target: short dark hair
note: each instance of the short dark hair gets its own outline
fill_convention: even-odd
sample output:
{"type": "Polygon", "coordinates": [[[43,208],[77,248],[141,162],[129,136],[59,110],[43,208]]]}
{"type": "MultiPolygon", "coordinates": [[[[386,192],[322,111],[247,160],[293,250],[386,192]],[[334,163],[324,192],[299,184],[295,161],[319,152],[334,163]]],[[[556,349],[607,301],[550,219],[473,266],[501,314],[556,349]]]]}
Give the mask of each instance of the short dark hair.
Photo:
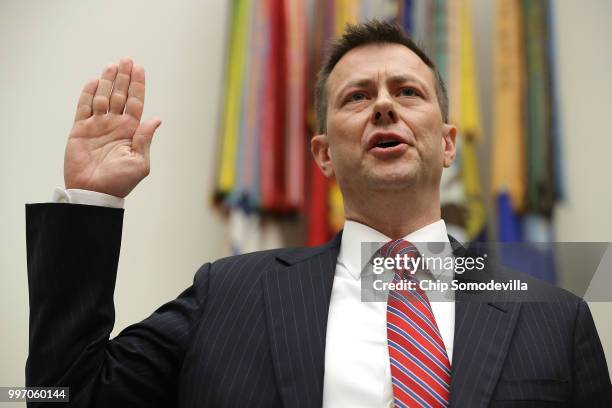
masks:
{"type": "Polygon", "coordinates": [[[315,106],[318,134],[326,133],[327,105],[327,84],[330,73],[341,58],[348,52],[357,47],[370,44],[400,44],[405,46],[416,54],[434,73],[436,81],[436,94],[444,122],[448,122],[448,98],[446,88],[439,72],[433,62],[422,49],[411,40],[402,28],[398,24],[377,20],[370,20],[360,24],[348,24],[342,36],[331,43],[324,63],[318,75],[315,91],[315,106]]]}

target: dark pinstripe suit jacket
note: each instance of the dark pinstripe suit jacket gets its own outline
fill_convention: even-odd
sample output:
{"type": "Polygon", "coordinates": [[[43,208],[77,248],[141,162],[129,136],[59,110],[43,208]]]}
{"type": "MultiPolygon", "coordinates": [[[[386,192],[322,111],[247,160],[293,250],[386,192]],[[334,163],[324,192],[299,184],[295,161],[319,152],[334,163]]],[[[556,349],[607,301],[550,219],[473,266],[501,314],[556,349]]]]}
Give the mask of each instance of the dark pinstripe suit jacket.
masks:
{"type": "MultiPolygon", "coordinates": [[[[108,338],[114,323],[113,295],[121,240],[123,210],[90,206],[58,204],[34,204],[26,206],[28,272],[30,303],[30,340],[25,382],[30,386],[70,386],[71,406],[100,407],[320,407],[322,401],[326,328],[329,302],[340,241],[338,237],[324,246],[304,249],[281,249],[225,258],[202,266],[195,275],[194,283],[175,300],[164,305],[146,319],[125,329],[113,341],[108,338]]],[[[610,406],[610,381],[602,348],[587,305],[578,298],[554,288],[558,302],[470,302],[468,294],[457,294],[455,337],[451,391],[452,407],[503,407],[610,406]]]]}

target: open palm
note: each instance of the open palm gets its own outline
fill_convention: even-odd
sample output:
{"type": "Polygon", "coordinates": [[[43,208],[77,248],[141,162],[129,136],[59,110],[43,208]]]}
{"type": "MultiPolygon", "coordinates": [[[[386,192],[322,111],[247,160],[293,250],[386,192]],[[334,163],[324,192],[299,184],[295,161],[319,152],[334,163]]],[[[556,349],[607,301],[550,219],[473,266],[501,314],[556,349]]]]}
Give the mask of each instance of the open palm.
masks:
{"type": "Polygon", "coordinates": [[[130,58],[122,58],[118,64],[107,65],[99,79],[92,79],[85,84],[79,99],[74,125],[70,133],[65,152],[64,169],[65,187],[95,191],[123,198],[145,177],[149,174],[150,164],[149,150],[154,132],[161,123],[160,119],[154,118],[141,123],[145,92],[145,75],[143,67],[133,63],[130,58]]]}

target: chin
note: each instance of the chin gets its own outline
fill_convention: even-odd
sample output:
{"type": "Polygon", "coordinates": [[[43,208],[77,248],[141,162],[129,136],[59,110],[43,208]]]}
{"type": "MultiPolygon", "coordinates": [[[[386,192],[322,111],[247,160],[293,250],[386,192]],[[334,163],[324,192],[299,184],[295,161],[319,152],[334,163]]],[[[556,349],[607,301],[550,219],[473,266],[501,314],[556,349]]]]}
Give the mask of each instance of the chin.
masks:
{"type": "Polygon", "coordinates": [[[405,162],[401,163],[398,163],[386,165],[380,165],[370,169],[373,176],[380,179],[385,179],[389,181],[408,181],[417,177],[419,173],[419,167],[413,162],[405,162]]]}
{"type": "Polygon", "coordinates": [[[371,173],[366,176],[369,185],[376,190],[399,190],[414,185],[416,182],[418,173],[412,169],[396,169],[391,171],[378,171],[371,173]]]}

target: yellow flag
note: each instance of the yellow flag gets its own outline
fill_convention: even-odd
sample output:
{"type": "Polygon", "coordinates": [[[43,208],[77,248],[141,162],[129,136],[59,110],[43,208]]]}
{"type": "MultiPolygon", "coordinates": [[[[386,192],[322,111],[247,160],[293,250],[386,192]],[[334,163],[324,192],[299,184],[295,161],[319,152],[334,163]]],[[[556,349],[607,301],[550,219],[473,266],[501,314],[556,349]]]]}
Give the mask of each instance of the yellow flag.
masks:
{"type": "Polygon", "coordinates": [[[358,22],[359,18],[359,0],[335,0],[335,20],[334,18],[335,25],[335,36],[341,36],[343,33],[347,23],[354,24],[358,22]]]}
{"type": "Polygon", "coordinates": [[[494,111],[492,162],[492,194],[498,194],[506,191],[511,197],[511,203],[514,210],[519,210],[523,208],[525,199],[525,188],[526,173],[522,109],[524,79],[522,25],[519,0],[502,0],[497,2],[495,50],[494,111]]]}
{"type": "Polygon", "coordinates": [[[245,48],[248,24],[248,12],[250,8],[251,0],[236,0],[231,28],[231,39],[229,56],[226,98],[225,105],[225,111],[223,116],[221,158],[218,174],[217,188],[220,193],[229,193],[235,185],[235,168],[240,116],[242,86],[246,52],[245,48]]]}
{"type": "Polygon", "coordinates": [[[475,140],[466,138],[463,145],[462,179],[463,179],[466,203],[467,215],[465,228],[468,239],[473,240],[484,230],[486,220],[483,199],[480,184],[478,170],[475,140]]]}
{"type": "Polygon", "coordinates": [[[448,0],[447,5],[447,36],[446,40],[447,46],[447,87],[449,103],[449,122],[458,126],[460,121],[461,111],[460,83],[461,81],[461,24],[460,13],[462,0],[448,0]]]}
{"type": "Polygon", "coordinates": [[[462,0],[460,7],[460,30],[461,36],[460,41],[461,45],[460,66],[461,71],[460,84],[460,96],[461,94],[460,107],[461,111],[458,124],[461,134],[479,140],[481,136],[481,126],[479,102],[477,82],[476,79],[477,75],[475,65],[475,59],[470,6],[468,1],[462,0]]]}

